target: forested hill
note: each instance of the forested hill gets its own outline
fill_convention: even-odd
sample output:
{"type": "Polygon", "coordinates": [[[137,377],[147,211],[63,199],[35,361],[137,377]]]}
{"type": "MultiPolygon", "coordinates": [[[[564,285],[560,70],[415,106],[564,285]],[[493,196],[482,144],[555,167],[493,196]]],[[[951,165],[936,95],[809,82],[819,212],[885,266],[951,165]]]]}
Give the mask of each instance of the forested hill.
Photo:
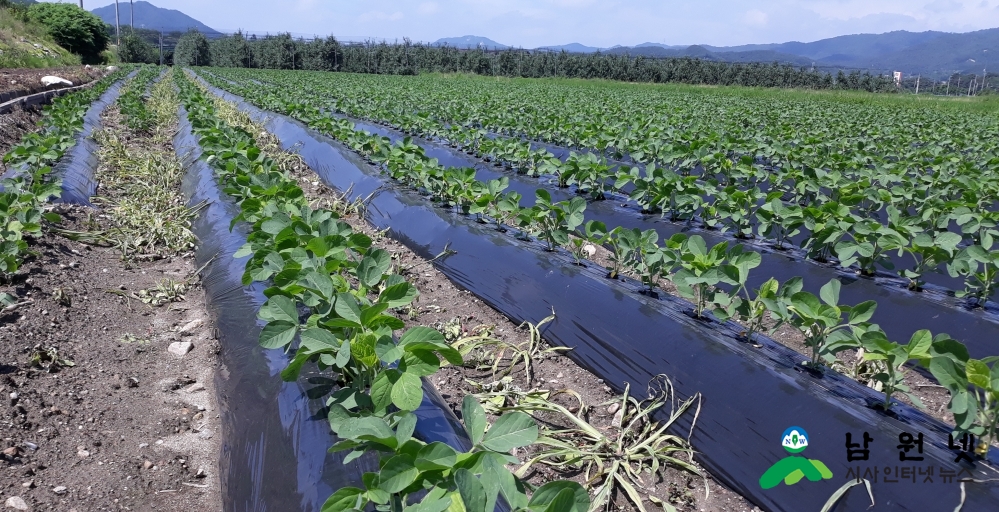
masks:
{"type": "MultiPolygon", "coordinates": [[[[135,17],[134,21],[136,28],[143,28],[168,32],[179,31],[183,32],[191,29],[195,29],[209,36],[216,36],[222,34],[203,23],[177,10],[160,8],[148,2],[142,1],[134,2],[135,10],[135,17]]],[[[107,23],[115,25],[115,6],[112,2],[110,5],[98,8],[91,11],[107,23]]],[[[118,15],[120,24],[124,26],[131,22],[131,10],[129,2],[119,2],[118,15]]]]}
{"type": "Polygon", "coordinates": [[[707,45],[696,45],[684,48],[648,44],[635,47],[619,47],[605,50],[609,53],[663,57],[690,57],[729,62],[778,62],[801,66],[839,67],[868,70],[878,73],[897,69],[908,74],[919,74],[942,77],[957,73],[981,73],[984,68],[999,70],[999,28],[966,33],[918,32],[897,31],[881,34],[861,34],[841,36],[808,43],[796,42],[719,47],[707,45]]]}

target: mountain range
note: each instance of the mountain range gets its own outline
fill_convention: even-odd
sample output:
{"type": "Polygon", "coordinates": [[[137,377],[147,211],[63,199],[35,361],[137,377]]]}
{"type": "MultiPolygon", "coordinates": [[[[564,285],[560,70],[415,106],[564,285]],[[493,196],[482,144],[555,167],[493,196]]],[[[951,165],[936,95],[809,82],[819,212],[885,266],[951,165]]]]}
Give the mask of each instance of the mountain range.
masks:
{"type": "MultiPolygon", "coordinates": [[[[811,42],[794,42],[732,46],[690,45],[669,45],[649,42],[633,46],[616,46],[608,48],[591,47],[578,43],[541,47],[536,50],[563,51],[577,53],[603,53],[653,57],[687,57],[730,62],[779,62],[799,66],[814,66],[823,68],[864,69],[879,73],[896,70],[909,74],[920,74],[941,77],[956,73],[978,73],[985,69],[999,70],[999,28],[965,33],[895,31],[886,33],[845,35],[811,42]]],[[[484,37],[464,36],[439,40],[433,44],[446,44],[463,48],[505,49],[510,47],[484,37]]]]}
{"type": "MultiPolygon", "coordinates": [[[[198,30],[208,36],[221,36],[222,34],[199,21],[177,10],[159,8],[146,1],[134,1],[135,15],[134,21],[136,28],[141,28],[171,32],[178,31],[182,32],[192,29],[198,30]]],[[[91,10],[91,12],[99,17],[105,22],[113,26],[115,25],[115,5],[113,2],[109,5],[91,10]]],[[[126,1],[121,1],[118,8],[118,18],[120,25],[125,26],[131,22],[131,4],[126,1]]]]}
{"type": "MultiPolygon", "coordinates": [[[[897,31],[879,34],[864,34],[846,35],[809,42],[793,42],[728,46],[694,45],[671,45],[649,42],[633,46],[593,47],[576,42],[564,45],[540,47],[535,50],[593,53],[598,51],[606,53],[653,57],[688,57],[729,62],[779,62],[801,67],[817,67],[825,69],[862,69],[877,73],[897,70],[909,74],[920,74],[932,77],[944,77],[954,73],[980,73],[984,68],[999,72],[999,28],[963,33],[953,33],[934,31],[919,32],[897,31]]],[[[203,23],[177,10],[159,8],[146,1],[137,1],[135,5],[135,27],[173,32],[196,29],[211,37],[222,35],[203,23]]],[[[467,35],[440,39],[430,44],[466,48],[481,48],[491,50],[514,48],[483,36],[467,35]]],[[[113,4],[91,10],[109,24],[114,24],[115,9],[113,4]]],[[[119,8],[119,21],[124,25],[130,22],[130,3],[121,1],[119,8]]]]}

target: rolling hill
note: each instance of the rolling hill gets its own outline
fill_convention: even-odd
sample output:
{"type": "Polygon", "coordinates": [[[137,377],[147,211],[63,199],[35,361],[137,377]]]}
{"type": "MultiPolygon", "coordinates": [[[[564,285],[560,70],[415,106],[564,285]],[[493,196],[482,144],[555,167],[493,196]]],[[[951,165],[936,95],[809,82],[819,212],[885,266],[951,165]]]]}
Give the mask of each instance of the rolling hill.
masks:
{"type": "MultiPolygon", "coordinates": [[[[577,43],[541,47],[537,50],[591,53],[599,51],[605,53],[658,58],[675,57],[687,57],[728,62],[779,62],[801,67],[816,66],[824,68],[864,69],[878,73],[899,70],[907,74],[919,74],[941,78],[956,73],[981,73],[984,68],[999,71],[999,28],[965,33],[895,31],[881,34],[858,34],[841,36],[810,42],[796,42],[731,46],[693,45],[689,46],[646,43],[634,46],[616,46],[609,48],[598,48],[577,43]]],[[[441,39],[455,46],[473,48],[481,42],[484,47],[501,49],[507,46],[488,39],[475,36],[467,36],[460,38],[441,39]]]]}

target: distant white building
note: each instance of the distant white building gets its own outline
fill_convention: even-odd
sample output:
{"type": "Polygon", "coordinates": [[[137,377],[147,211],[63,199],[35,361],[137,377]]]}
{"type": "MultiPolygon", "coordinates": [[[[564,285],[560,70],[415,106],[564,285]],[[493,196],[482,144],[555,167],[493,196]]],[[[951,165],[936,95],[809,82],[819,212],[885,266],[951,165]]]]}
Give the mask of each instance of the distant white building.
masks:
{"type": "Polygon", "coordinates": [[[901,85],[902,77],[902,72],[898,71],[893,71],[893,76],[895,83],[897,87],[901,85]]]}

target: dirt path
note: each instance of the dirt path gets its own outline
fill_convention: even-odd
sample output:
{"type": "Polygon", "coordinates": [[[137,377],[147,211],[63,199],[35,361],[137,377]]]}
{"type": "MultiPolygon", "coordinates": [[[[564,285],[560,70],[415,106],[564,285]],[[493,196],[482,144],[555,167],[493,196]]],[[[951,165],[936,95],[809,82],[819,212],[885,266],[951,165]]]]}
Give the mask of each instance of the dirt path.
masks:
{"type": "MultiPolygon", "coordinates": [[[[0,284],[0,292],[12,295],[19,305],[0,314],[0,396],[3,400],[0,421],[0,500],[11,510],[95,511],[100,510],[164,511],[221,510],[219,471],[219,422],[214,385],[218,351],[191,253],[160,250],[158,256],[123,259],[120,248],[86,244],[48,233],[30,244],[36,253],[13,278],[0,284]]],[[[64,229],[97,232],[122,225],[109,205],[100,210],[60,206],[64,229]]],[[[130,133],[112,118],[108,125],[125,143],[134,163],[147,158],[164,158],[174,150],[164,141],[130,133]]],[[[117,164],[103,160],[98,175],[103,181],[117,164]]],[[[113,189],[101,193],[115,199],[113,189]]],[[[161,134],[172,133],[166,125],[161,134]]]]}

